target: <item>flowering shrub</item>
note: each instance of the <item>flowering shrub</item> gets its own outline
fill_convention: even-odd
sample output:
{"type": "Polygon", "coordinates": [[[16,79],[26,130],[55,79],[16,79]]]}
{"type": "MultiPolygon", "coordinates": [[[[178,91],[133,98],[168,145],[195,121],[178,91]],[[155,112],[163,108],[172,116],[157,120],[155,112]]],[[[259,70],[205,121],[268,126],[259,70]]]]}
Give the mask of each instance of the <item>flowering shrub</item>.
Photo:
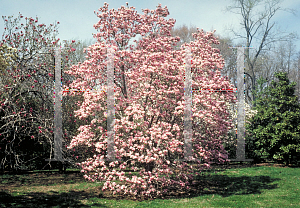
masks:
{"type": "MultiPolygon", "coordinates": [[[[249,104],[245,102],[245,120],[248,124],[249,123],[249,119],[253,117],[253,116],[257,114],[257,110],[255,110],[251,109],[251,108],[249,104]]],[[[237,119],[237,115],[236,110],[237,112],[238,100],[235,104],[231,105],[228,103],[225,104],[229,107],[229,109],[231,117],[235,120],[237,119]]]]}
{"type": "MultiPolygon", "coordinates": [[[[229,110],[231,118],[235,121],[235,127],[237,127],[237,112],[238,100],[235,104],[225,103],[229,110]]],[[[257,110],[253,110],[248,103],[245,103],[245,123],[249,123],[249,120],[254,116],[257,114],[257,110]]],[[[232,130],[232,134],[230,135],[234,136],[230,139],[230,142],[234,142],[235,140],[236,132],[234,131],[238,130],[235,128],[233,129],[232,130]]]]}
{"type": "Polygon", "coordinates": [[[212,32],[205,33],[198,29],[197,33],[193,34],[195,41],[184,45],[179,49],[175,50],[173,46],[179,41],[179,37],[171,37],[170,32],[176,21],[172,19],[164,19],[169,13],[167,7],[163,8],[159,5],[156,10],[145,9],[143,14],[138,14],[133,7],[127,8],[123,6],[117,10],[112,9],[108,11],[108,6],[106,2],[96,15],[101,19],[93,26],[100,31],[93,36],[99,41],[88,48],[88,59],[84,62],[74,66],[67,73],[79,77],[69,87],[79,89],[93,89],[97,83],[93,80],[103,80],[104,91],[83,91],[84,102],[77,104],[81,107],[74,115],[80,119],[94,117],[90,124],[84,125],[79,128],[80,133],[73,138],[68,148],[71,149],[79,145],[88,146],[95,154],[80,164],[87,180],[105,182],[102,190],[109,190],[114,194],[130,195],[148,198],[167,194],[170,189],[183,190],[188,190],[195,173],[199,173],[204,168],[209,168],[212,162],[223,163],[227,158],[227,153],[224,149],[222,143],[232,125],[225,103],[235,102],[234,93],[226,92],[212,92],[206,91],[193,93],[192,119],[193,123],[193,158],[198,159],[194,167],[187,161],[183,161],[184,127],[184,104],[185,48],[190,46],[192,55],[191,69],[193,74],[192,88],[207,88],[211,89],[232,88],[227,78],[221,77],[219,69],[223,68],[224,62],[218,51],[210,45],[219,43],[212,32]],[[115,92],[115,122],[114,127],[115,135],[114,146],[116,161],[107,161],[106,120],[107,86],[105,85],[107,64],[106,57],[108,47],[114,48],[115,92]],[[128,41],[140,34],[141,40],[134,40],[137,45],[130,45],[128,41]],[[132,174],[125,171],[139,172],[137,176],[132,174]]]}
{"type": "MultiPolygon", "coordinates": [[[[228,153],[228,157],[231,159],[236,158],[236,150],[237,140],[236,136],[237,130],[237,110],[238,102],[234,103],[235,104],[226,103],[227,108],[228,107],[230,114],[230,116],[235,122],[234,128],[230,131],[229,132],[227,139],[225,143],[225,148],[228,153]]],[[[257,110],[253,110],[248,103],[245,103],[245,123],[248,124],[250,119],[255,115],[257,114],[257,110]]],[[[248,155],[248,149],[246,149],[246,155],[248,155]]],[[[247,129],[245,129],[246,133],[247,136],[248,134],[247,129]]],[[[250,158],[252,158],[251,155],[250,158]]]]}

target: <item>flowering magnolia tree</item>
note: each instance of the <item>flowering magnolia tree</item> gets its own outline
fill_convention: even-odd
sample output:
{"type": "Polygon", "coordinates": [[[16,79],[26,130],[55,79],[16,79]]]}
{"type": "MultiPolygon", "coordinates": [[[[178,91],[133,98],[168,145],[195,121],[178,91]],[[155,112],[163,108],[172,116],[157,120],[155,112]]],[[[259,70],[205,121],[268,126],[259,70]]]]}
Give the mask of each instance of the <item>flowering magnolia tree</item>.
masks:
{"type": "Polygon", "coordinates": [[[191,69],[193,76],[192,87],[214,89],[233,88],[227,78],[221,77],[219,69],[223,67],[224,62],[217,49],[212,48],[212,44],[218,43],[212,32],[205,33],[198,29],[194,35],[195,41],[184,45],[179,49],[175,50],[173,46],[179,41],[179,37],[171,37],[170,32],[175,23],[174,19],[164,19],[169,13],[167,7],[163,8],[159,5],[156,10],[145,9],[143,14],[138,14],[133,7],[122,7],[117,10],[109,10],[106,2],[96,15],[101,19],[93,26],[100,31],[93,36],[98,39],[96,43],[88,48],[88,60],[73,66],[67,73],[77,76],[76,80],[67,87],[75,89],[90,89],[101,83],[104,87],[104,91],[83,91],[84,101],[78,104],[81,108],[74,113],[80,120],[93,116],[92,122],[79,128],[80,133],[73,138],[68,148],[73,148],[81,145],[88,146],[93,155],[80,164],[87,179],[94,181],[105,181],[102,191],[108,189],[114,194],[138,196],[148,198],[167,194],[171,189],[186,190],[190,188],[194,176],[204,168],[209,168],[212,162],[223,163],[227,158],[227,154],[222,144],[232,124],[225,102],[235,102],[234,94],[230,92],[213,92],[203,91],[193,93],[192,121],[193,129],[193,157],[199,160],[194,164],[183,160],[184,128],[184,88],[186,47],[191,47],[192,59],[191,69]],[[115,98],[115,135],[114,146],[116,161],[105,161],[107,153],[107,113],[107,88],[106,84],[107,54],[107,48],[114,48],[115,98]],[[140,41],[134,40],[135,45],[128,42],[140,34],[140,41]]]}

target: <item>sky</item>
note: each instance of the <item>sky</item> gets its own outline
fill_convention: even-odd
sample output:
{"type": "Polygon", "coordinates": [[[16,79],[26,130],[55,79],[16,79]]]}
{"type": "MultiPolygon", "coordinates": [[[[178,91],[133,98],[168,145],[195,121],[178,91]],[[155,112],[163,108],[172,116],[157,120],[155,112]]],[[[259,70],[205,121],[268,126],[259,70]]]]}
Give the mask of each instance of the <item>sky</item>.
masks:
{"type": "MultiPolygon", "coordinates": [[[[137,13],[142,13],[142,9],[148,8],[149,10],[155,9],[160,2],[163,8],[166,4],[171,14],[166,18],[171,18],[176,19],[175,28],[184,24],[188,26],[195,26],[206,31],[211,31],[215,29],[217,34],[223,37],[234,37],[227,28],[233,27],[233,29],[239,32],[243,32],[240,25],[241,17],[240,15],[225,11],[227,6],[233,5],[233,0],[154,0],[124,0],[108,0],[104,1],[98,0],[0,0],[0,16],[12,16],[17,17],[19,12],[25,17],[39,18],[39,23],[43,23],[47,25],[59,20],[58,37],[61,40],[93,40],[92,33],[98,32],[94,29],[93,25],[98,22],[99,18],[94,14],[94,10],[98,11],[99,8],[103,6],[106,1],[109,5],[109,9],[115,8],[116,9],[126,5],[126,1],[128,1],[129,6],[135,6],[137,13]]],[[[296,15],[281,10],[275,15],[273,20],[280,27],[282,31],[291,32],[296,32],[300,37],[300,29],[299,25],[300,19],[300,0],[282,0],[281,8],[291,8],[296,10],[296,15]]],[[[1,38],[4,30],[4,21],[0,19],[0,32],[1,38]]],[[[296,51],[300,51],[300,39],[295,42],[296,51]]],[[[259,46],[254,44],[253,47],[257,48],[259,46]]],[[[240,40],[236,40],[236,44],[240,40]]]]}

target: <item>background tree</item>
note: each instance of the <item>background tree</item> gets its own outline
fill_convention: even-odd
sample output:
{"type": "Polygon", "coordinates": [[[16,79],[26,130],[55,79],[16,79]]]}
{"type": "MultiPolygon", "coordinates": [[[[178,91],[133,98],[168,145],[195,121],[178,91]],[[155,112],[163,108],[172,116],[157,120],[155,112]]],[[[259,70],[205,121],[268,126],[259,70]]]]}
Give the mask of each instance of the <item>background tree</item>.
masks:
{"type": "MultiPolygon", "coordinates": [[[[258,59],[256,65],[261,70],[257,74],[257,76],[267,80],[266,85],[270,86],[271,81],[275,78],[275,72],[287,72],[289,80],[293,81],[297,83],[299,82],[298,58],[297,56],[295,43],[294,45],[291,38],[289,41],[277,43],[273,49],[269,51],[264,51],[258,59]]],[[[298,97],[298,92],[299,84],[296,85],[296,91],[295,93],[298,97]]]]}
{"type": "Polygon", "coordinates": [[[281,160],[286,164],[293,162],[294,156],[300,156],[300,107],[297,96],[294,95],[296,82],[290,83],[286,73],[278,72],[274,74],[278,81],[272,81],[270,87],[263,88],[263,83],[267,80],[259,80],[260,88],[257,94],[256,106],[255,108],[258,112],[246,125],[247,132],[248,132],[246,144],[247,144],[246,149],[253,150],[252,156],[256,159],[265,158],[277,161],[281,160]]]}
{"type": "Polygon", "coordinates": [[[176,28],[174,28],[172,29],[171,34],[173,37],[180,37],[180,41],[176,44],[175,48],[180,48],[181,45],[185,43],[190,43],[190,42],[195,40],[192,34],[197,32],[197,28],[195,26],[191,26],[189,27],[184,24],[176,28]]]}
{"type": "MultiPolygon", "coordinates": [[[[291,39],[291,38],[295,38],[295,34],[292,33],[288,34],[275,27],[275,22],[272,23],[272,19],[277,12],[281,10],[294,13],[292,9],[283,9],[279,6],[282,1],[278,0],[233,0],[234,6],[227,7],[227,10],[237,14],[241,15],[241,23],[242,29],[246,32],[242,33],[237,32],[232,29],[231,30],[236,37],[237,38],[242,38],[244,46],[248,47],[258,45],[257,49],[251,50],[247,48],[245,49],[246,65],[246,72],[251,75],[254,83],[253,90],[255,90],[257,73],[261,70],[257,68],[256,65],[260,55],[266,50],[269,50],[274,47],[274,43],[282,41],[287,41],[291,39]],[[261,11],[259,11],[258,8],[261,4],[262,2],[265,8],[261,11]]],[[[255,100],[255,96],[253,92],[252,94],[253,100],[255,100]]]]}
{"type": "Polygon", "coordinates": [[[299,82],[300,78],[300,50],[296,55],[296,56],[295,60],[293,64],[294,66],[294,70],[295,68],[294,73],[295,73],[293,77],[297,78],[297,83],[296,90],[298,98],[299,104],[300,102],[300,80],[299,82]]]}

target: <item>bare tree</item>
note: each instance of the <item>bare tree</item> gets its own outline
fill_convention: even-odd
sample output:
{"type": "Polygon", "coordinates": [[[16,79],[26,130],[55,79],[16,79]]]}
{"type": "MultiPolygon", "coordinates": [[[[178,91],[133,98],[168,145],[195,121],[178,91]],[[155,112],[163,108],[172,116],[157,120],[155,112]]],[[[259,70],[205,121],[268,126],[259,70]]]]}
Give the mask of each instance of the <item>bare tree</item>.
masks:
{"type": "Polygon", "coordinates": [[[256,69],[260,69],[256,74],[256,76],[261,77],[267,80],[266,87],[270,85],[271,81],[275,78],[275,72],[287,72],[289,80],[293,81],[297,83],[296,90],[295,94],[299,96],[299,92],[298,88],[299,84],[299,75],[298,64],[299,58],[297,55],[293,39],[288,40],[290,41],[282,42],[278,42],[275,48],[269,51],[263,51],[258,58],[256,62],[256,69]]]}
{"type": "Polygon", "coordinates": [[[280,71],[287,72],[290,79],[290,74],[292,66],[292,59],[295,54],[295,45],[294,45],[292,40],[290,40],[286,42],[288,43],[281,43],[278,48],[275,55],[277,61],[276,72],[280,71]]]}
{"type": "MultiPolygon", "coordinates": [[[[258,46],[257,49],[250,52],[249,48],[245,48],[245,54],[247,63],[246,72],[251,73],[253,80],[253,89],[255,89],[256,81],[255,67],[259,57],[263,51],[271,48],[273,44],[279,41],[287,41],[291,39],[289,38],[295,37],[295,34],[283,32],[279,29],[275,29],[275,22],[271,22],[274,16],[280,10],[288,12],[294,13],[294,11],[290,9],[283,9],[279,6],[282,0],[233,0],[235,5],[227,7],[227,11],[230,11],[237,14],[241,15],[241,23],[242,28],[245,32],[245,34],[238,33],[232,29],[231,30],[237,38],[243,38],[246,47],[249,47],[258,42],[258,46]],[[261,5],[265,5],[263,11],[257,11],[261,5]]],[[[255,100],[255,97],[253,93],[253,100],[255,100]]]]}
{"type": "Polygon", "coordinates": [[[294,63],[295,73],[295,77],[297,77],[297,81],[296,92],[297,93],[299,102],[300,102],[300,51],[299,51],[296,56],[295,62],[294,63]]]}
{"type": "Polygon", "coordinates": [[[197,28],[194,26],[192,26],[188,27],[188,26],[184,24],[179,27],[175,28],[172,29],[171,34],[171,35],[175,37],[175,36],[179,36],[180,38],[180,43],[179,41],[176,47],[180,47],[183,43],[188,43],[194,40],[194,36],[193,38],[192,34],[197,32],[197,28]]]}

